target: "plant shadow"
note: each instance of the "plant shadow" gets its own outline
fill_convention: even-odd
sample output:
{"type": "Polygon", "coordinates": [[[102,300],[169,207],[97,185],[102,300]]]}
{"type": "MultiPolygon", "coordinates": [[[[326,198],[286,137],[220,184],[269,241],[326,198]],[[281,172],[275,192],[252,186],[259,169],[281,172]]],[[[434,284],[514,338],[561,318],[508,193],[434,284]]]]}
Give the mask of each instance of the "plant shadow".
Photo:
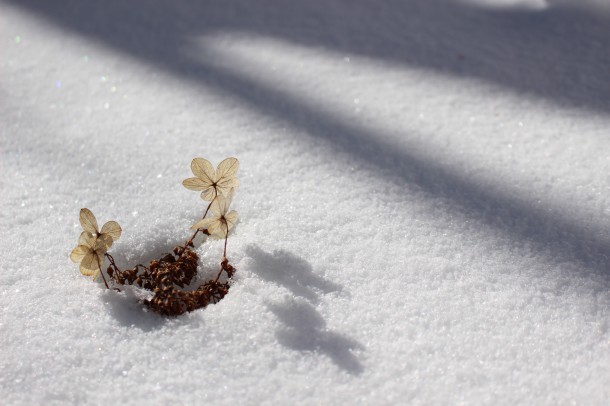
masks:
{"type": "Polygon", "coordinates": [[[363,371],[363,365],[353,351],[358,350],[363,350],[364,346],[357,341],[340,333],[330,330],[326,326],[326,322],[319,312],[310,304],[303,299],[291,299],[281,303],[266,303],[267,307],[274,313],[282,325],[276,332],[277,341],[287,348],[301,352],[307,352],[320,353],[328,357],[338,367],[351,375],[360,375],[363,371]]]}
{"type": "Polygon", "coordinates": [[[252,270],[255,273],[265,281],[272,282],[285,287],[298,297],[302,297],[315,304],[319,302],[318,292],[322,294],[341,291],[342,287],[317,275],[308,262],[285,250],[279,250],[272,253],[267,253],[257,246],[251,245],[246,250],[246,254],[253,259],[252,270]]]}
{"type": "Polygon", "coordinates": [[[334,292],[345,293],[340,285],[316,275],[311,265],[305,260],[285,250],[280,250],[270,253],[263,251],[260,247],[252,245],[247,248],[246,253],[252,260],[250,270],[265,281],[271,282],[284,287],[294,295],[280,303],[265,302],[266,306],[277,318],[281,325],[276,332],[276,338],[281,345],[292,350],[304,353],[316,353],[325,355],[338,367],[351,375],[360,375],[363,371],[363,366],[354,352],[364,350],[364,346],[354,339],[327,328],[327,324],[323,317],[313,305],[320,302],[319,295],[325,295],[334,292]]]}

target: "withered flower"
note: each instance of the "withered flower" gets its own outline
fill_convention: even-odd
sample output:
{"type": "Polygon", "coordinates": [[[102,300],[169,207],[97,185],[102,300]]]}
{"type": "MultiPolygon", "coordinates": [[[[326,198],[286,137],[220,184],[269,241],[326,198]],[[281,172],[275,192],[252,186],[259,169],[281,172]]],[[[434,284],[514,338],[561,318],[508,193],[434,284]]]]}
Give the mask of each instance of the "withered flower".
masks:
{"type": "Polygon", "coordinates": [[[228,212],[233,196],[233,189],[230,190],[227,196],[219,195],[212,203],[210,209],[213,215],[212,216],[201,220],[191,227],[194,229],[207,229],[209,234],[222,238],[226,238],[230,229],[233,227],[237,220],[238,216],[237,212],[234,210],[228,212]]]}
{"type": "Polygon", "coordinates": [[[70,259],[76,263],[80,263],[80,270],[82,274],[89,276],[93,276],[94,281],[100,274],[100,269],[104,262],[104,256],[115,240],[118,240],[122,231],[120,225],[115,221],[106,222],[99,231],[98,224],[96,219],[92,212],[86,208],[80,209],[80,222],[84,230],[80,235],[78,246],[70,253],[70,259]]]}
{"type": "Polygon", "coordinates": [[[87,208],[80,209],[80,222],[84,230],[89,233],[95,238],[100,239],[105,242],[110,244],[105,248],[109,249],[113,243],[121,237],[122,230],[119,224],[115,221],[107,221],[102,227],[101,231],[99,230],[97,221],[93,213],[87,208]]]}
{"type": "Polygon", "coordinates": [[[203,158],[196,158],[192,160],[191,167],[193,173],[196,177],[185,179],[182,184],[188,189],[198,191],[202,191],[201,198],[207,201],[211,201],[216,197],[221,195],[226,196],[230,190],[239,186],[239,181],[235,175],[239,168],[239,161],[235,158],[228,158],[222,161],[215,170],[210,162],[203,158]]]}
{"type": "Polygon", "coordinates": [[[71,252],[70,257],[71,260],[76,263],[80,263],[80,271],[83,275],[90,276],[95,280],[100,276],[100,269],[104,261],[104,255],[113,241],[109,235],[105,234],[95,237],[88,231],[83,231],[80,236],[79,241],[79,245],[71,252]]]}

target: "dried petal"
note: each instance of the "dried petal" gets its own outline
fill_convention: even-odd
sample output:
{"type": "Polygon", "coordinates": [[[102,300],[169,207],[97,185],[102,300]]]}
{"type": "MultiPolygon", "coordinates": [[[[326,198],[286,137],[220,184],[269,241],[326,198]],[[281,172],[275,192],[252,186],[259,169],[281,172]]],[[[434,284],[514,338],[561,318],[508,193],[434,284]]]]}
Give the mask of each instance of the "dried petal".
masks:
{"type": "Polygon", "coordinates": [[[186,179],[182,182],[183,186],[190,190],[200,191],[201,190],[206,190],[212,186],[212,182],[208,182],[201,179],[197,177],[192,177],[194,178],[190,178],[186,179]]]}
{"type": "Polygon", "coordinates": [[[230,157],[222,161],[218,166],[216,172],[216,180],[218,181],[224,178],[229,178],[234,177],[237,172],[239,168],[239,162],[236,158],[230,157]]]}
{"type": "Polygon", "coordinates": [[[115,221],[109,221],[102,226],[101,233],[103,235],[107,235],[111,237],[112,241],[116,241],[120,238],[122,231],[122,230],[119,224],[115,221]]]}
{"type": "MultiPolygon", "coordinates": [[[[221,235],[219,232],[224,225],[219,218],[212,218],[216,221],[211,222],[211,224],[207,227],[209,233],[213,235],[220,235],[222,238],[225,235],[221,235]]],[[[223,233],[226,234],[226,233],[227,232],[223,233]]]]}
{"type": "Polygon", "coordinates": [[[233,177],[229,178],[224,178],[218,181],[217,184],[217,188],[220,193],[226,196],[229,192],[231,188],[232,189],[236,188],[240,186],[240,181],[236,177],[233,177]]]}
{"type": "Polygon", "coordinates": [[[238,213],[234,210],[224,216],[225,219],[227,223],[229,231],[233,226],[234,226],[237,221],[238,217],[238,213]]]}
{"type": "Polygon", "coordinates": [[[201,220],[191,227],[193,229],[205,229],[209,227],[213,222],[218,221],[218,218],[212,217],[208,218],[206,218],[202,220],[201,220]]]}
{"type": "Polygon", "coordinates": [[[214,183],[216,179],[216,174],[214,169],[211,163],[207,160],[203,158],[196,158],[192,160],[191,167],[193,174],[197,177],[204,181],[209,181],[210,185],[214,183]]]}
{"type": "Polygon", "coordinates": [[[96,253],[101,253],[101,255],[105,254],[112,245],[113,243],[113,239],[107,234],[101,234],[96,240],[93,249],[96,253]]]}
{"type": "Polygon", "coordinates": [[[96,272],[96,270],[93,270],[85,268],[81,262],[80,270],[81,274],[85,275],[86,276],[91,276],[95,274],[96,272]]]}
{"type": "Polygon", "coordinates": [[[85,256],[92,251],[89,247],[83,245],[79,245],[71,252],[70,257],[71,260],[76,263],[80,263],[85,256]]]}
{"type": "Polygon", "coordinates": [[[87,247],[91,249],[93,249],[94,246],[96,241],[96,236],[87,231],[83,231],[80,236],[79,239],[79,245],[82,245],[87,247]]]}
{"type": "Polygon", "coordinates": [[[217,195],[216,189],[212,187],[209,188],[201,193],[201,198],[206,201],[212,201],[217,195]]]}
{"type": "Polygon", "coordinates": [[[80,222],[84,230],[96,236],[98,232],[98,225],[95,217],[90,210],[86,208],[82,208],[80,211],[80,222]]]}
{"type": "Polygon", "coordinates": [[[96,270],[99,271],[100,266],[101,262],[98,263],[99,257],[92,251],[85,256],[81,262],[80,269],[81,273],[85,275],[93,275],[96,270]]]}

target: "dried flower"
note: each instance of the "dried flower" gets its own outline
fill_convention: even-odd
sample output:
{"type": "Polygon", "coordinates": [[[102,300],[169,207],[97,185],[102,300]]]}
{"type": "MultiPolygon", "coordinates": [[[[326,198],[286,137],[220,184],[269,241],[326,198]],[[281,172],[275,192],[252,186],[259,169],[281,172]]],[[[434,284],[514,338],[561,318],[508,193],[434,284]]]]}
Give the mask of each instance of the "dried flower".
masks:
{"type": "Polygon", "coordinates": [[[151,298],[143,301],[151,310],[164,315],[176,316],[220,301],[228,292],[231,285],[230,281],[236,271],[227,258],[227,248],[228,234],[237,221],[238,216],[236,210],[229,211],[235,189],[240,185],[236,175],[240,162],[234,158],[228,158],[222,161],[215,171],[209,161],[202,158],[194,158],[190,166],[196,177],[184,180],[183,185],[189,189],[202,191],[201,197],[209,202],[203,214],[203,219],[192,227],[197,229],[185,244],[174,248],[173,253],[163,255],[159,260],[152,260],[148,266],[138,264],[131,269],[121,270],[113,257],[108,251],[115,241],[120,238],[122,231],[118,223],[110,220],[99,230],[96,218],[89,209],[83,208],[80,212],[80,222],[84,230],[80,235],[78,246],[71,251],[70,260],[80,264],[80,272],[95,279],[101,276],[107,289],[119,290],[116,285],[133,285],[150,292],[151,298]],[[217,236],[224,239],[224,249],[220,268],[215,278],[202,283],[198,288],[192,289],[189,285],[197,277],[198,256],[194,250],[194,239],[200,233],[217,236]],[[105,271],[103,265],[106,258],[110,263],[105,271]],[[224,273],[227,278],[226,282],[219,280],[224,273]]]}
{"type": "Polygon", "coordinates": [[[210,162],[203,158],[196,158],[192,160],[191,167],[193,173],[196,177],[185,179],[182,184],[188,189],[198,191],[202,191],[201,196],[203,200],[211,201],[216,197],[221,195],[226,196],[232,188],[237,188],[240,183],[235,175],[239,168],[239,161],[235,158],[228,158],[222,161],[215,170],[210,162]]]}
{"type": "Polygon", "coordinates": [[[80,263],[80,271],[83,275],[92,276],[95,281],[100,274],[100,269],[104,261],[104,256],[112,242],[111,236],[103,234],[97,237],[93,236],[89,231],[83,231],[79,238],[79,245],[71,252],[70,257],[71,260],[76,263],[80,263]]]}
{"type": "Polygon", "coordinates": [[[98,228],[98,224],[96,219],[92,212],[86,208],[80,209],[80,222],[84,230],[89,233],[94,237],[109,244],[106,248],[108,250],[112,245],[116,241],[121,237],[122,230],[119,224],[115,221],[107,221],[102,227],[101,232],[98,228]]]}
{"type": "Polygon", "coordinates": [[[212,203],[210,209],[213,215],[213,216],[201,220],[191,227],[195,229],[207,229],[209,234],[224,238],[228,235],[228,231],[233,227],[237,220],[238,216],[237,212],[234,210],[228,212],[233,196],[233,189],[231,189],[226,197],[220,194],[212,203]]]}

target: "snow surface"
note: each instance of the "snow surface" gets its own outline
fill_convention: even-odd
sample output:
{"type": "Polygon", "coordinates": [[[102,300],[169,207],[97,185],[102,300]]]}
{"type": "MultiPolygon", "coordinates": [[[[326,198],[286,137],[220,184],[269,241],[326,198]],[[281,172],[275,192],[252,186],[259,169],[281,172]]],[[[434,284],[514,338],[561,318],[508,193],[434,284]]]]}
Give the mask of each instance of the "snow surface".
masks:
{"type": "MultiPolygon", "coordinates": [[[[610,13],[605,0],[525,0],[301,1],[61,1],[5,0],[0,3],[0,247],[1,253],[0,396],[3,404],[537,404],[604,405],[610,397],[610,138],[610,13]],[[180,186],[196,155],[218,162],[227,156],[239,157],[241,186],[233,202],[241,217],[229,244],[229,256],[239,269],[229,295],[221,303],[174,319],[146,312],[131,292],[115,293],[82,276],[68,257],[79,236],[78,210],[88,206],[101,222],[117,219],[125,232],[111,251],[121,266],[147,261],[183,242],[205,206],[195,193],[180,186]]],[[[223,244],[216,242],[198,248],[205,271],[215,270],[223,244]]]]}

